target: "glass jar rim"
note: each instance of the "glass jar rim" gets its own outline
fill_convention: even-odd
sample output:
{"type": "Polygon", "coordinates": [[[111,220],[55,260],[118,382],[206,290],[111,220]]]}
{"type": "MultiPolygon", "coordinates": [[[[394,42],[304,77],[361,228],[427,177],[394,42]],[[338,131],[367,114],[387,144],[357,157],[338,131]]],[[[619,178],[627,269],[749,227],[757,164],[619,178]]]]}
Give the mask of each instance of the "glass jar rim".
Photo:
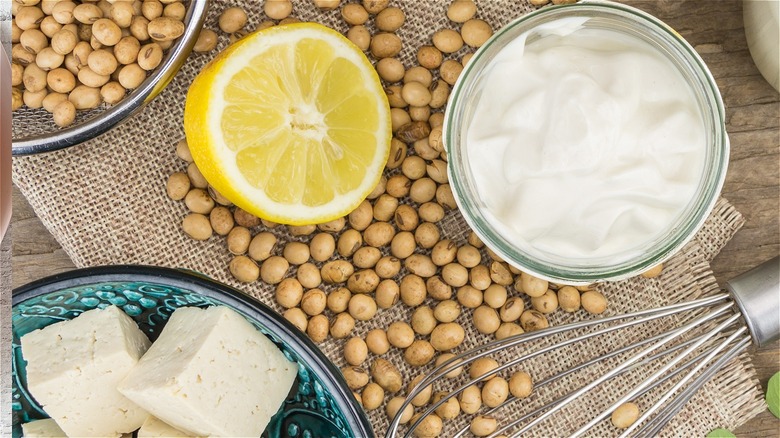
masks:
{"type": "Polygon", "coordinates": [[[725,113],[722,99],[711,73],[695,50],[673,29],[657,18],[636,8],[605,0],[585,0],[578,3],[548,6],[517,18],[496,32],[473,56],[454,85],[445,113],[443,128],[445,149],[449,159],[448,175],[456,202],[466,222],[491,250],[511,265],[525,272],[561,284],[587,284],[602,281],[617,281],[637,275],[668,259],[689,242],[704,223],[715,205],[724,181],[728,164],[729,144],[725,129],[725,113]],[[519,35],[543,23],[562,18],[584,16],[616,20],[635,31],[648,30],[648,37],[658,44],[662,42],[675,49],[668,56],[674,59],[678,69],[682,65],[687,67],[688,81],[701,108],[705,125],[714,132],[707,132],[708,157],[696,195],[686,207],[686,215],[669,235],[654,242],[644,254],[613,264],[587,267],[557,264],[541,261],[508,242],[484,217],[474,201],[477,197],[464,163],[462,153],[464,140],[460,140],[470,89],[478,83],[480,74],[495,54],[519,35]]]}

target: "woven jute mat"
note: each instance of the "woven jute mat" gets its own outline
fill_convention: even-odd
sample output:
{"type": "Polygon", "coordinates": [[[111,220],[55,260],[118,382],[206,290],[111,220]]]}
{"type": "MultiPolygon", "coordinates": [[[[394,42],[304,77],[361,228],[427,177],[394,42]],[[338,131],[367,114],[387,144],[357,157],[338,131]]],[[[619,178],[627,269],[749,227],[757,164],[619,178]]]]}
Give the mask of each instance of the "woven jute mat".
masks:
{"type": "MultiPolygon", "coordinates": [[[[237,283],[226,269],[231,258],[223,238],[214,237],[203,243],[186,238],[179,225],[187,212],[183,202],[173,202],[166,196],[165,183],[167,176],[186,167],[174,154],[175,143],[183,137],[182,116],[187,88],[194,76],[214,54],[193,54],[171,84],[144,111],[106,135],[71,149],[44,155],[14,158],[14,180],[36,211],[37,215],[79,267],[113,264],[148,264],[195,270],[243,290],[278,311],[282,310],[273,300],[273,286],[258,282],[250,285],[237,283]]],[[[719,291],[708,263],[743,224],[743,217],[722,198],[695,239],[669,262],[662,276],[652,279],[637,278],[599,286],[609,301],[608,315],[649,308],[719,291]]],[[[702,436],[715,427],[735,428],[762,410],[761,393],[749,358],[744,354],[712,378],[665,429],[667,436],[702,436]]],[[[413,64],[417,47],[429,43],[433,31],[453,26],[446,17],[447,0],[394,0],[406,13],[407,21],[398,33],[405,45],[399,58],[409,67],[413,64]]],[[[636,370],[588,397],[593,406],[570,409],[532,431],[537,436],[559,436],[572,429],[592,410],[603,407],[649,375],[649,370],[636,370]]],[[[581,354],[605,353],[634,340],[667,327],[662,324],[647,329],[595,341],[583,342],[568,350],[524,364],[524,369],[534,376],[543,376],[572,365],[581,354]]],[[[533,8],[525,0],[478,0],[479,15],[497,29],[533,8]]],[[[338,11],[320,12],[307,0],[295,1],[293,16],[305,21],[316,21],[344,32],[348,30],[338,11]]],[[[249,31],[265,19],[260,1],[212,1],[207,27],[217,30],[216,17],[225,6],[240,6],[249,12],[249,31]]],[[[371,321],[358,321],[354,334],[362,337],[371,328],[386,328],[392,321],[408,320],[411,310],[399,303],[392,308],[379,311],[371,321]]],[[[462,245],[469,230],[456,210],[441,222],[442,235],[462,245]]],[[[603,371],[603,367],[568,377],[548,395],[562,395],[603,371]]],[[[464,311],[458,320],[467,331],[466,340],[459,351],[490,340],[473,329],[470,311],[464,311]]],[[[342,353],[344,340],[327,339],[320,349],[340,367],[345,365],[342,353]]],[[[399,350],[393,349],[384,356],[398,367],[407,380],[431,367],[413,369],[405,363],[399,350]]],[[[550,316],[551,326],[589,318],[583,311],[571,314],[558,311],[550,316]]],[[[385,433],[388,423],[383,407],[368,413],[378,435],[385,433]]],[[[269,230],[279,236],[278,250],[292,238],[283,226],[269,230]]],[[[596,436],[610,436],[617,432],[606,423],[590,432],[596,436]]],[[[448,423],[444,436],[449,436],[456,426],[466,425],[465,419],[448,423]]],[[[504,417],[517,416],[523,406],[515,405],[504,417]]],[[[227,36],[221,34],[220,48],[227,46],[227,36]]],[[[466,49],[452,57],[459,59],[466,49]]]]}

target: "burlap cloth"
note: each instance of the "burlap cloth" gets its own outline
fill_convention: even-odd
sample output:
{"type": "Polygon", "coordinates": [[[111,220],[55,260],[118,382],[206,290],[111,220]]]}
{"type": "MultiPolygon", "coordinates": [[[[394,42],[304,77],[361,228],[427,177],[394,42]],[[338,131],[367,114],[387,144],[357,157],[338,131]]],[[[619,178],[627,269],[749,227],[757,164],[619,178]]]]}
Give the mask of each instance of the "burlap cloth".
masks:
{"type": "MultiPolygon", "coordinates": [[[[182,123],[183,103],[190,80],[214,54],[193,54],[175,80],[140,114],[108,134],[80,146],[47,155],[14,158],[14,180],[45,225],[79,267],[112,264],[146,264],[193,269],[240,288],[276,310],[280,310],[273,298],[273,287],[261,282],[249,285],[237,283],[226,270],[230,257],[223,238],[213,237],[205,242],[196,242],[183,235],[180,224],[187,211],[183,202],[173,202],[166,196],[165,181],[169,174],[186,168],[174,154],[174,145],[183,135],[182,123]]],[[[599,287],[609,300],[608,314],[617,314],[699,296],[719,290],[708,264],[744,222],[741,216],[726,200],[720,200],[703,229],[682,252],[670,260],[662,276],[653,280],[638,278],[599,287]]],[[[665,433],[678,436],[702,436],[715,427],[735,428],[762,410],[761,393],[749,358],[744,353],[713,378],[669,425],[665,433]]],[[[400,1],[408,19],[399,33],[405,44],[400,58],[411,67],[417,47],[429,43],[433,31],[450,26],[445,14],[448,0],[400,1]]],[[[527,363],[524,368],[537,378],[572,365],[580,355],[607,352],[626,342],[656,332],[662,325],[577,345],[574,350],[565,351],[527,363]]],[[[613,382],[603,391],[587,397],[591,407],[573,407],[533,431],[537,436],[558,436],[570,431],[590,410],[606,407],[609,400],[649,374],[641,369],[613,382]]],[[[479,16],[497,28],[533,8],[523,0],[479,0],[479,16]]],[[[317,21],[343,31],[348,30],[338,11],[320,12],[307,0],[295,1],[294,15],[303,20],[317,21]]],[[[225,7],[239,4],[250,12],[249,30],[265,19],[260,1],[213,1],[207,27],[216,29],[216,16],[225,7]]],[[[372,328],[385,327],[395,320],[408,320],[410,310],[399,303],[390,310],[380,310],[373,320],[356,324],[355,335],[363,335],[372,328]]],[[[468,230],[457,212],[451,212],[440,225],[444,236],[462,244],[468,230]]],[[[601,368],[567,377],[561,386],[547,388],[548,396],[560,395],[605,369],[601,368]]],[[[473,330],[468,310],[458,320],[468,331],[462,350],[489,339],[473,330]]],[[[320,347],[338,366],[346,365],[342,356],[343,341],[329,339],[320,347]]],[[[385,356],[399,367],[407,379],[427,369],[413,369],[404,363],[399,350],[393,349],[385,356]]],[[[381,408],[368,413],[378,435],[384,433],[389,422],[381,408]]],[[[560,311],[550,315],[551,324],[556,325],[589,317],[582,311],[570,315],[560,311]]],[[[280,239],[279,250],[290,238],[283,226],[272,230],[280,239]]],[[[614,435],[616,430],[605,424],[591,432],[598,436],[614,435]]],[[[525,407],[515,406],[498,417],[512,417],[525,407]]],[[[227,37],[220,35],[220,47],[227,45],[227,37]]]]}

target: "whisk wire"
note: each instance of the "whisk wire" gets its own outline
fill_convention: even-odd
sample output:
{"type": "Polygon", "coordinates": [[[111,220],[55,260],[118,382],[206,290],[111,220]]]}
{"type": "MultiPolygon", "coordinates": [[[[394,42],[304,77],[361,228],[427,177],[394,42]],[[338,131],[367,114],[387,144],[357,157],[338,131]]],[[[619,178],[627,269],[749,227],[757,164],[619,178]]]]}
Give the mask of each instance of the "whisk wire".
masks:
{"type": "MultiPolygon", "coordinates": [[[[460,386],[438,401],[427,408],[417,420],[411,424],[404,436],[408,438],[420,423],[440,406],[473,384],[485,378],[496,374],[519,363],[558,348],[566,346],[583,340],[669,316],[684,311],[709,306],[728,299],[728,293],[723,293],[683,303],[674,304],[659,308],[646,310],[594,320],[572,323],[527,334],[523,334],[475,347],[437,366],[411,390],[388,429],[387,437],[394,436],[399,425],[401,412],[410,404],[412,399],[435,381],[440,379],[446,374],[479,358],[528,342],[562,332],[620,321],[624,322],[589,333],[577,338],[567,340],[555,345],[550,346],[513,360],[467,382],[460,386]]],[[[730,303],[719,308],[718,313],[707,316],[713,317],[731,307],[730,303]]],[[[545,413],[542,418],[534,421],[533,426],[545,418],[550,414],[545,413]]],[[[590,390],[592,386],[583,392],[590,390]]]]}
{"type": "MultiPolygon", "coordinates": [[[[702,386],[726,364],[749,346],[752,340],[749,335],[744,331],[739,334],[743,337],[731,348],[722,355],[694,380],[691,384],[678,394],[668,406],[648,422],[640,427],[638,436],[650,438],[656,436],[661,430],[679,411],[693,396],[698,390],[702,386]]],[[[724,348],[738,336],[730,338],[722,344],[724,348]]],[[[644,418],[640,417],[634,424],[640,424],[647,417],[643,415],[644,418]]],[[[702,363],[705,364],[716,355],[706,358],[702,363]]],[[[699,370],[695,370],[688,374],[692,377],[699,370]]],[[[669,392],[674,395],[674,390],[669,392]]],[[[627,436],[626,432],[623,436],[627,436]]]]}
{"type": "MultiPolygon", "coordinates": [[[[603,356],[599,356],[570,369],[549,377],[541,381],[535,386],[538,389],[563,377],[570,374],[572,370],[576,371],[619,354],[632,350],[666,336],[669,332],[667,331],[625,347],[603,356]]],[[[691,367],[699,360],[705,356],[707,352],[703,352],[679,367],[653,384],[639,392],[635,397],[639,397],[678,375],[691,367]]],[[[505,433],[505,432],[553,405],[555,400],[505,425],[486,438],[494,438],[505,433]]],[[[706,335],[700,335],[698,337],[685,341],[680,344],[655,354],[635,365],[636,366],[644,365],[669,355],[695,342],[706,335]]],[[[489,415],[499,410],[509,404],[517,401],[517,398],[512,397],[500,405],[487,411],[486,414],[489,415]]],[[[615,376],[632,371],[632,366],[623,370],[615,376]]],[[[460,436],[469,428],[466,426],[455,436],[460,436]]]]}
{"type": "MultiPolygon", "coordinates": [[[[658,340],[669,334],[668,331],[640,341],[594,358],[563,371],[560,373],[546,378],[540,381],[535,387],[542,387],[549,383],[553,382],[568,375],[595,364],[606,360],[658,340]]],[[[662,352],[650,357],[644,362],[648,362],[653,360],[657,357],[667,354],[669,352],[662,352]]],[[[682,346],[679,345],[672,348],[679,348],[682,346]]]]}
{"type": "Polygon", "coordinates": [[[643,310],[631,313],[592,320],[575,322],[530,333],[525,333],[474,347],[449,360],[434,368],[429,375],[415,386],[424,389],[428,384],[461,366],[469,363],[484,355],[488,355],[507,348],[512,347],[544,337],[564,332],[617,321],[648,316],[648,319],[629,323],[627,325],[613,326],[607,331],[585,335],[588,337],[597,336],[604,333],[643,323],[648,321],[662,318],[680,312],[712,305],[729,298],[729,294],[722,293],[687,302],[668,305],[660,308],[643,310]],[[460,358],[480,354],[480,355],[464,361],[460,358]]]}
{"type": "MultiPolygon", "coordinates": [[[[674,339],[698,326],[703,322],[713,317],[726,311],[732,307],[730,303],[717,308],[711,313],[700,317],[677,329],[673,330],[670,334],[659,341],[641,351],[621,364],[582,387],[572,392],[563,398],[554,406],[549,410],[533,420],[518,431],[512,436],[517,436],[526,432],[554,413],[560,410],[573,401],[597,386],[619,374],[624,369],[628,368],[640,360],[645,356],[674,340],[674,339]]],[[[591,427],[589,422],[588,427],[582,429],[586,430],[591,427]]]]}
{"type": "MultiPolygon", "coordinates": [[[[665,374],[686,357],[695,351],[708,340],[717,335],[725,328],[738,320],[739,316],[735,314],[712,329],[706,332],[706,334],[697,341],[688,347],[681,353],[674,357],[657,371],[647,378],[578,430],[571,435],[573,437],[578,437],[607,417],[619,406],[634,398],[640,391],[651,384],[665,374]]],[[[728,310],[732,307],[730,303],[715,309],[713,312],[699,317],[677,330],[673,331],[674,334],[667,337],[627,361],[630,362],[636,358],[640,358],[651,351],[662,346],[677,337],[698,326],[716,315],[728,310]]],[[[604,375],[612,375],[611,371],[604,375]]],[[[615,369],[622,367],[622,364],[615,369]]]]}

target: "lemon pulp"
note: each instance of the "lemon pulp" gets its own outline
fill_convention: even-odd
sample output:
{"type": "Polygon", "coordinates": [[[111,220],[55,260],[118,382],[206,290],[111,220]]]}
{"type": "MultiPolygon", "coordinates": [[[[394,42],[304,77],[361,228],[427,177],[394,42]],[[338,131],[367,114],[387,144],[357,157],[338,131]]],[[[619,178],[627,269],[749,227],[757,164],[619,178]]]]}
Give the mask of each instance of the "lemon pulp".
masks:
{"type": "Polygon", "coordinates": [[[257,216],[278,222],[292,224],[320,223],[345,215],[359,204],[377,183],[389,153],[390,131],[389,108],[378,77],[364,54],[341,35],[323,26],[308,23],[280,26],[260,31],[246,37],[226,50],[201,72],[190,88],[185,109],[185,130],[195,162],[211,185],[238,206],[257,216]]]}

